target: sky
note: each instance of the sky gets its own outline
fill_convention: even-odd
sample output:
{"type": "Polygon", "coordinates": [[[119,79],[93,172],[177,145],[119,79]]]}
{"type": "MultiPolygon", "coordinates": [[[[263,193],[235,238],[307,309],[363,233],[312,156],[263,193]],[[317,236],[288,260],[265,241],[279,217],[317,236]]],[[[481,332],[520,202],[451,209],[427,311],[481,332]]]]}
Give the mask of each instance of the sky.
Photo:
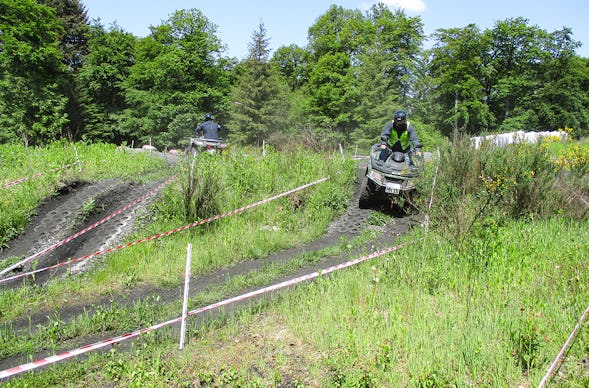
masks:
{"type": "MultiPolygon", "coordinates": [[[[225,55],[241,59],[247,56],[252,36],[262,22],[264,26],[271,50],[294,44],[304,48],[307,44],[307,29],[334,4],[347,9],[356,9],[364,12],[379,1],[361,0],[326,1],[322,0],[172,0],[79,0],[86,8],[90,20],[100,19],[101,24],[108,28],[115,23],[125,31],[143,38],[151,33],[149,27],[163,24],[176,10],[198,8],[217,28],[216,35],[227,48],[225,55]]],[[[481,30],[492,29],[497,21],[520,17],[528,18],[528,24],[552,32],[567,27],[572,29],[573,39],[583,44],[576,51],[578,55],[589,58],[589,0],[485,0],[380,0],[393,10],[402,9],[410,17],[418,16],[422,19],[425,34],[429,35],[441,28],[461,28],[473,23],[481,30]]]]}

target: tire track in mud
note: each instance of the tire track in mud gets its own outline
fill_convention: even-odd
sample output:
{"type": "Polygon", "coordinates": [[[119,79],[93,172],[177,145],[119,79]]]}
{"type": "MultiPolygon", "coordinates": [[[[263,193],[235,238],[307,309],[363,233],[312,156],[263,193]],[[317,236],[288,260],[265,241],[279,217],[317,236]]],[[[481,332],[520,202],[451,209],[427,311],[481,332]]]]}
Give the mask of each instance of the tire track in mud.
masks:
{"type": "MultiPolygon", "coordinates": [[[[21,258],[28,257],[69,237],[78,230],[82,230],[109,216],[112,212],[141,197],[161,184],[161,180],[145,184],[122,182],[117,179],[109,179],[95,184],[76,182],[60,190],[60,195],[50,198],[42,204],[25,231],[0,254],[0,260],[16,257],[21,258]]],[[[42,268],[99,251],[107,245],[120,241],[124,235],[132,230],[138,217],[146,212],[146,208],[156,195],[152,195],[131,208],[72,240],[46,253],[16,269],[12,272],[29,271],[32,267],[42,268]]],[[[79,272],[91,264],[91,260],[87,260],[69,268],[62,267],[35,275],[35,283],[41,285],[50,279],[68,272],[72,273],[79,272]]],[[[1,285],[1,287],[21,285],[25,282],[30,285],[30,280],[18,279],[1,285]]]]}
{"type": "MultiPolygon", "coordinates": [[[[360,164],[357,170],[355,191],[344,214],[329,225],[325,234],[314,241],[274,253],[264,258],[242,262],[205,275],[193,276],[191,280],[190,298],[224,283],[230,278],[254,272],[273,264],[278,266],[285,264],[294,257],[307,253],[311,253],[341,244],[343,240],[359,236],[366,227],[376,228],[367,224],[370,209],[359,209],[358,202],[365,165],[360,164]]],[[[25,236],[34,241],[35,246],[48,245],[41,237],[39,225],[52,225],[52,230],[59,231],[53,239],[59,239],[72,224],[72,208],[79,210],[94,192],[96,205],[104,204],[105,209],[113,209],[120,205],[116,198],[124,198],[126,203],[142,195],[156,186],[159,182],[146,185],[122,184],[114,179],[93,185],[80,185],[49,201],[58,204],[44,204],[39,210],[39,215],[24,234],[7,252],[3,252],[0,258],[35,251],[31,248],[26,249],[27,242],[25,236]]],[[[95,300],[89,305],[72,303],[67,306],[61,306],[51,311],[36,311],[16,321],[0,324],[18,332],[29,333],[38,327],[46,326],[51,323],[51,317],[59,316],[60,322],[70,322],[81,314],[91,316],[96,312],[113,305],[120,307],[131,306],[144,301],[158,301],[159,305],[180,301],[184,286],[180,285],[164,289],[142,285],[129,289],[118,295],[109,295],[95,300]]],[[[62,260],[80,256],[100,250],[108,241],[117,242],[128,232],[137,218],[138,213],[145,210],[145,206],[140,206],[144,209],[131,209],[132,214],[123,214],[76,239],[52,253],[47,261],[62,260]]],[[[373,252],[392,245],[398,236],[404,233],[415,224],[411,216],[393,218],[391,223],[379,228],[380,237],[361,248],[343,255],[323,258],[319,263],[302,268],[280,279],[274,279],[273,283],[290,279],[344,262],[368,251],[373,252]]],[[[29,361],[28,354],[0,360],[0,370],[16,366],[29,361]]],[[[60,344],[59,348],[66,350],[98,338],[76,338],[60,344]]],[[[225,307],[224,311],[228,313],[242,306],[262,297],[225,307]]],[[[191,318],[198,324],[217,312],[191,318]]],[[[97,214],[84,223],[90,225],[105,214],[97,214]]],[[[38,353],[33,359],[53,354],[55,350],[38,353]]],[[[54,273],[38,281],[45,282],[58,275],[54,273]]],[[[247,289],[238,291],[235,295],[252,290],[247,289]]]]}
{"type": "Polygon", "coordinates": [[[75,182],[60,189],[55,196],[44,201],[40,206],[29,224],[16,240],[10,243],[9,247],[0,253],[0,260],[13,256],[29,256],[66,238],[69,231],[75,227],[76,213],[99,193],[107,191],[116,185],[115,179],[101,181],[93,185],[86,182],[75,182]]]}

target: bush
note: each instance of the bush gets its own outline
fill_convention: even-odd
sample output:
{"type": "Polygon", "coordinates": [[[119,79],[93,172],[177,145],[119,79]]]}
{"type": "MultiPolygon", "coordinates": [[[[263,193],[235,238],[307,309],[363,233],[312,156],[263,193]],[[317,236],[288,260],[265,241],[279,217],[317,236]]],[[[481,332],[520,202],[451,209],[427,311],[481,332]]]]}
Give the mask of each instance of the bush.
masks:
{"type": "MultiPolygon", "coordinates": [[[[586,163],[572,163],[583,158],[570,158],[566,152],[556,159],[549,153],[545,143],[533,144],[515,144],[500,148],[488,145],[479,149],[471,148],[469,140],[465,138],[448,147],[441,152],[438,175],[430,217],[432,223],[453,241],[459,243],[465,236],[473,231],[475,224],[491,219],[496,223],[501,223],[502,219],[539,216],[563,215],[574,218],[585,217],[588,208],[574,198],[586,196],[586,190],[577,177],[583,174],[586,163]],[[566,168],[575,170],[574,173],[562,173],[566,168]],[[568,164],[561,160],[571,160],[568,164]]],[[[418,188],[421,193],[421,208],[426,210],[430,194],[434,170],[431,164],[425,171],[425,175],[418,188]]]]}
{"type": "Polygon", "coordinates": [[[187,179],[186,185],[183,187],[184,199],[185,220],[191,222],[201,219],[205,219],[220,213],[223,194],[225,192],[223,180],[218,163],[220,159],[205,153],[197,154],[186,173],[187,179]]]}

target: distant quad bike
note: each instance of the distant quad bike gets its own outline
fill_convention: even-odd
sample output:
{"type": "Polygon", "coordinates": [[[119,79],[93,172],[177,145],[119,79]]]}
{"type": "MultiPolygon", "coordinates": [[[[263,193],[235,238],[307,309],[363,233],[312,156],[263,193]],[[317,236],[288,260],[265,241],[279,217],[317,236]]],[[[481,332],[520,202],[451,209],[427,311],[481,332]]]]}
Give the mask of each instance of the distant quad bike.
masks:
{"type": "Polygon", "coordinates": [[[190,142],[188,148],[188,152],[191,156],[201,152],[206,152],[210,154],[215,154],[217,151],[222,152],[227,146],[226,140],[220,139],[207,139],[203,137],[191,137],[190,142]]]}
{"type": "Polygon", "coordinates": [[[405,211],[411,209],[412,198],[416,191],[416,181],[420,175],[423,158],[412,151],[404,152],[391,152],[388,158],[384,161],[380,160],[381,149],[379,144],[373,144],[365,175],[363,179],[359,201],[359,207],[363,209],[371,208],[380,205],[396,206],[405,211]]]}

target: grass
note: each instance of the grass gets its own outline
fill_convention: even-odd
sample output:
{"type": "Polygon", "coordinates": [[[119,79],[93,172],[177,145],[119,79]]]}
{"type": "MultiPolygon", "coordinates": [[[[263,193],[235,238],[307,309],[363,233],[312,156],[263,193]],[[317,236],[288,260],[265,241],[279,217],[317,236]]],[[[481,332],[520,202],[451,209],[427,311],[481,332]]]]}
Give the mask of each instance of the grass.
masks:
{"type": "MultiPolygon", "coordinates": [[[[171,329],[149,336],[131,346],[135,351],[121,353],[113,349],[108,355],[96,355],[76,369],[71,365],[53,367],[48,371],[16,379],[31,384],[57,384],[58,376],[78,375],[75,385],[93,382],[117,381],[123,385],[170,385],[201,384],[211,386],[277,386],[287,382],[299,386],[533,386],[539,382],[575,324],[587,303],[588,286],[586,254],[589,250],[587,222],[568,222],[556,219],[532,222],[514,222],[501,228],[498,235],[505,242],[489,251],[489,260],[484,268],[475,268],[433,233],[424,242],[296,288],[293,292],[254,305],[230,317],[221,317],[202,327],[189,326],[189,342],[183,351],[177,351],[177,337],[171,329]],[[573,247],[562,253],[562,245],[547,238],[547,234],[573,247]]],[[[587,337],[585,333],[574,345],[568,357],[573,364],[586,356],[587,337]]],[[[586,377],[569,377],[568,386],[581,385],[586,377]]]]}
{"type": "MultiPolygon", "coordinates": [[[[81,315],[71,322],[62,321],[59,314],[59,307],[68,304],[68,300],[50,298],[45,298],[48,303],[56,306],[56,311],[49,319],[50,323],[45,326],[38,326],[28,335],[18,334],[7,328],[4,331],[0,357],[6,357],[20,354],[25,351],[41,350],[45,348],[48,340],[51,344],[58,344],[66,339],[82,336],[132,331],[139,327],[145,327],[157,322],[175,318],[179,315],[180,307],[179,300],[174,303],[164,304],[156,298],[148,299],[138,302],[131,306],[119,306],[115,301],[108,307],[99,306],[91,317],[87,312],[81,315]]],[[[229,278],[223,283],[211,287],[190,299],[189,309],[193,309],[207,305],[231,296],[237,292],[246,288],[259,287],[272,283],[274,280],[292,273],[299,269],[314,263],[325,257],[344,254],[348,249],[348,244],[337,247],[332,247],[312,253],[305,253],[293,258],[283,265],[266,265],[246,276],[236,276],[229,278]]],[[[135,285],[127,283],[127,288],[135,285]]],[[[40,296],[48,296],[43,291],[40,296]]]]}
{"type": "MultiPolygon", "coordinates": [[[[542,150],[521,150],[524,163],[512,173],[493,161],[506,155],[468,158],[455,153],[454,165],[471,172],[470,160],[480,160],[487,175],[518,184],[491,187],[476,173],[454,192],[450,188],[458,183],[452,171],[442,171],[432,212],[434,228],[427,234],[419,227],[401,238],[402,242],[426,239],[384,256],[319,279],[227,315],[204,321],[204,325],[189,321],[188,343],[182,352],[177,349],[178,332],[170,327],[148,335],[126,347],[88,356],[84,361],[53,366],[37,373],[23,374],[9,381],[6,386],[63,386],[99,385],[146,386],[376,386],[451,386],[530,387],[538,384],[589,302],[589,227],[586,215],[554,200],[554,191],[543,197],[552,204],[550,214],[545,206],[532,206],[519,194],[539,183],[528,179],[528,169],[540,167],[554,173],[544,162],[542,150]],[[465,211],[451,217],[445,205],[460,202],[465,211]],[[502,212],[505,204],[518,211],[502,212]],[[486,198],[490,193],[498,195],[490,203],[486,198]],[[460,239],[449,237],[458,230],[460,239]],[[459,194],[454,200],[444,196],[459,194]]],[[[222,162],[230,168],[219,175],[226,182],[238,182],[243,191],[225,194],[224,206],[236,207],[274,191],[315,179],[327,169],[335,178],[299,197],[284,199],[212,225],[109,256],[104,269],[39,290],[27,288],[1,295],[0,306],[11,304],[21,311],[38,306],[63,303],[63,294],[86,298],[146,282],[159,285],[179,284],[186,243],[194,243],[193,273],[201,273],[249,258],[262,258],[269,252],[316,237],[338,211],[342,186],[350,188],[355,165],[317,165],[317,159],[298,154],[296,175],[277,154],[261,165],[247,160],[241,162],[248,170],[241,176],[233,175],[236,161],[228,158],[222,162]],[[269,170],[286,178],[270,178],[269,170]]],[[[129,331],[178,313],[179,303],[161,306],[155,300],[127,308],[115,306],[65,325],[56,314],[37,337],[22,338],[6,328],[1,334],[4,349],[15,347],[34,350],[42,338],[53,338],[56,344],[78,332],[92,334],[129,331]]],[[[374,230],[368,227],[363,236],[312,256],[301,255],[286,267],[264,267],[251,276],[235,278],[191,300],[191,307],[209,303],[244,287],[261,285],[323,256],[342,254],[374,238],[374,230]]],[[[567,362],[552,383],[565,386],[586,386],[589,381],[586,370],[577,368],[588,355],[589,332],[583,327],[567,356],[567,362]]],[[[185,217],[180,205],[181,187],[166,192],[159,206],[160,222],[144,232],[166,229],[185,217]]],[[[388,218],[376,211],[369,217],[372,225],[383,225],[388,218]]],[[[422,190],[429,196],[431,181],[422,190]]]]}

